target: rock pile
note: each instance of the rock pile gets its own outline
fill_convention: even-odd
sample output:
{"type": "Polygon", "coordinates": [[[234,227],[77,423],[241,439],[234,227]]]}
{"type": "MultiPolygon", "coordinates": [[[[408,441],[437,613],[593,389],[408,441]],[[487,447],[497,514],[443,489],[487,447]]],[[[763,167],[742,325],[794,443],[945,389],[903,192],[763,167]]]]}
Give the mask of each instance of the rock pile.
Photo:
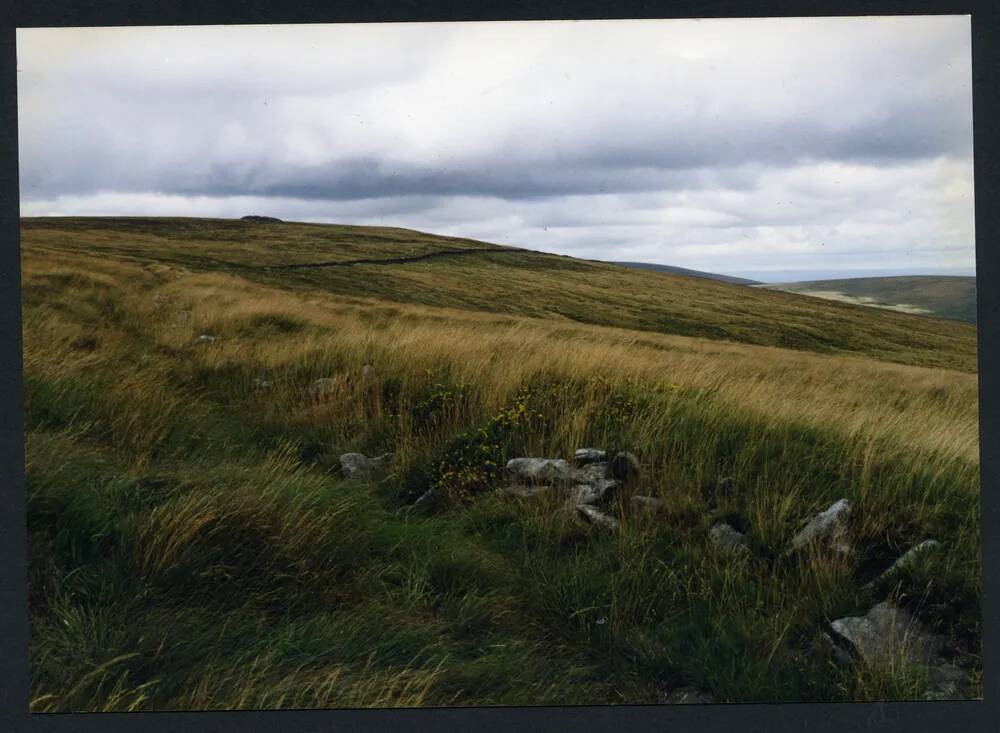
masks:
{"type": "Polygon", "coordinates": [[[375,457],[368,457],[363,454],[351,452],[343,454],[339,458],[343,475],[349,479],[371,480],[377,472],[383,471],[393,454],[388,453],[375,457]]]}

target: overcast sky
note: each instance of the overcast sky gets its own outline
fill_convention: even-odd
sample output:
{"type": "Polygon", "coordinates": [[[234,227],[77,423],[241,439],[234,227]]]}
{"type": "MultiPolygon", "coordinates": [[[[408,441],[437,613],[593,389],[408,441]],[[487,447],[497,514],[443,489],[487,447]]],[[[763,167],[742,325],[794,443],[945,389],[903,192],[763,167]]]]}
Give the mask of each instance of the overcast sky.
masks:
{"type": "Polygon", "coordinates": [[[253,213],[304,221],[394,225],[597,259],[645,261],[776,280],[812,275],[925,272],[972,274],[974,262],[970,25],[967,17],[331,25],[19,30],[17,34],[21,215],[149,215],[237,217],[253,213]]]}

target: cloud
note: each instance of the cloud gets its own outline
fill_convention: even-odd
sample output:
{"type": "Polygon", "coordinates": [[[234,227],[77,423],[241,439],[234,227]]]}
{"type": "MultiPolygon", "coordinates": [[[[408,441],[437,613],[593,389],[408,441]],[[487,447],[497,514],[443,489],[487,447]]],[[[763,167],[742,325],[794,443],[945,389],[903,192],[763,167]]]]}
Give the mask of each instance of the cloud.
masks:
{"type": "Polygon", "coordinates": [[[836,259],[847,268],[861,256],[906,264],[916,251],[926,263],[972,262],[971,67],[968,17],[342,25],[18,30],[19,121],[22,213],[171,213],[197,215],[268,213],[289,218],[396,224],[605,259],[643,259],[705,269],[836,259]]]}

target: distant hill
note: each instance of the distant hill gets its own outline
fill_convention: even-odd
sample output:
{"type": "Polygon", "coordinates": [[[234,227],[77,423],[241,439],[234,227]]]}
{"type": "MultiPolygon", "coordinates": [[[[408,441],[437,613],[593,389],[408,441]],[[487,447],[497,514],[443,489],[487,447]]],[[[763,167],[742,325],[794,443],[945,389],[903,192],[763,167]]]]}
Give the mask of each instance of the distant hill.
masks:
{"type": "Polygon", "coordinates": [[[178,275],[221,272],[291,292],[326,292],[356,302],[373,303],[368,315],[374,325],[384,321],[392,303],[491,313],[498,317],[528,317],[822,353],[860,356],[903,363],[975,372],[977,366],[976,331],[967,324],[866,307],[672,272],[627,267],[398,228],[285,222],[265,226],[253,221],[185,218],[66,217],[21,219],[22,251],[66,258],[93,257],[132,263],[178,275]]]}
{"type": "Polygon", "coordinates": [[[857,278],[774,284],[762,286],[771,289],[916,314],[933,316],[972,323],[976,323],[976,277],[950,276],[894,276],[889,277],[857,278]]]}
{"type": "Polygon", "coordinates": [[[700,271],[674,266],[658,264],[637,262],[612,261],[608,263],[626,267],[686,276],[704,278],[733,284],[750,285],[758,285],[759,281],[719,274],[700,271]]]}

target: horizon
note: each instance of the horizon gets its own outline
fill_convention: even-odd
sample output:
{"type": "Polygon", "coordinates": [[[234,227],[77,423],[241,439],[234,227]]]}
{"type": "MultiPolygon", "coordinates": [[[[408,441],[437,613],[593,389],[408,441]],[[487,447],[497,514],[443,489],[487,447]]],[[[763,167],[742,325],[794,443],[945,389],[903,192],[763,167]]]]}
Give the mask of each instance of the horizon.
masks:
{"type": "Polygon", "coordinates": [[[589,259],[647,262],[776,283],[794,273],[814,279],[860,277],[859,273],[930,274],[975,273],[969,16],[159,27],[17,29],[21,215],[204,216],[231,218],[252,214],[329,223],[402,227],[589,259]]]}

